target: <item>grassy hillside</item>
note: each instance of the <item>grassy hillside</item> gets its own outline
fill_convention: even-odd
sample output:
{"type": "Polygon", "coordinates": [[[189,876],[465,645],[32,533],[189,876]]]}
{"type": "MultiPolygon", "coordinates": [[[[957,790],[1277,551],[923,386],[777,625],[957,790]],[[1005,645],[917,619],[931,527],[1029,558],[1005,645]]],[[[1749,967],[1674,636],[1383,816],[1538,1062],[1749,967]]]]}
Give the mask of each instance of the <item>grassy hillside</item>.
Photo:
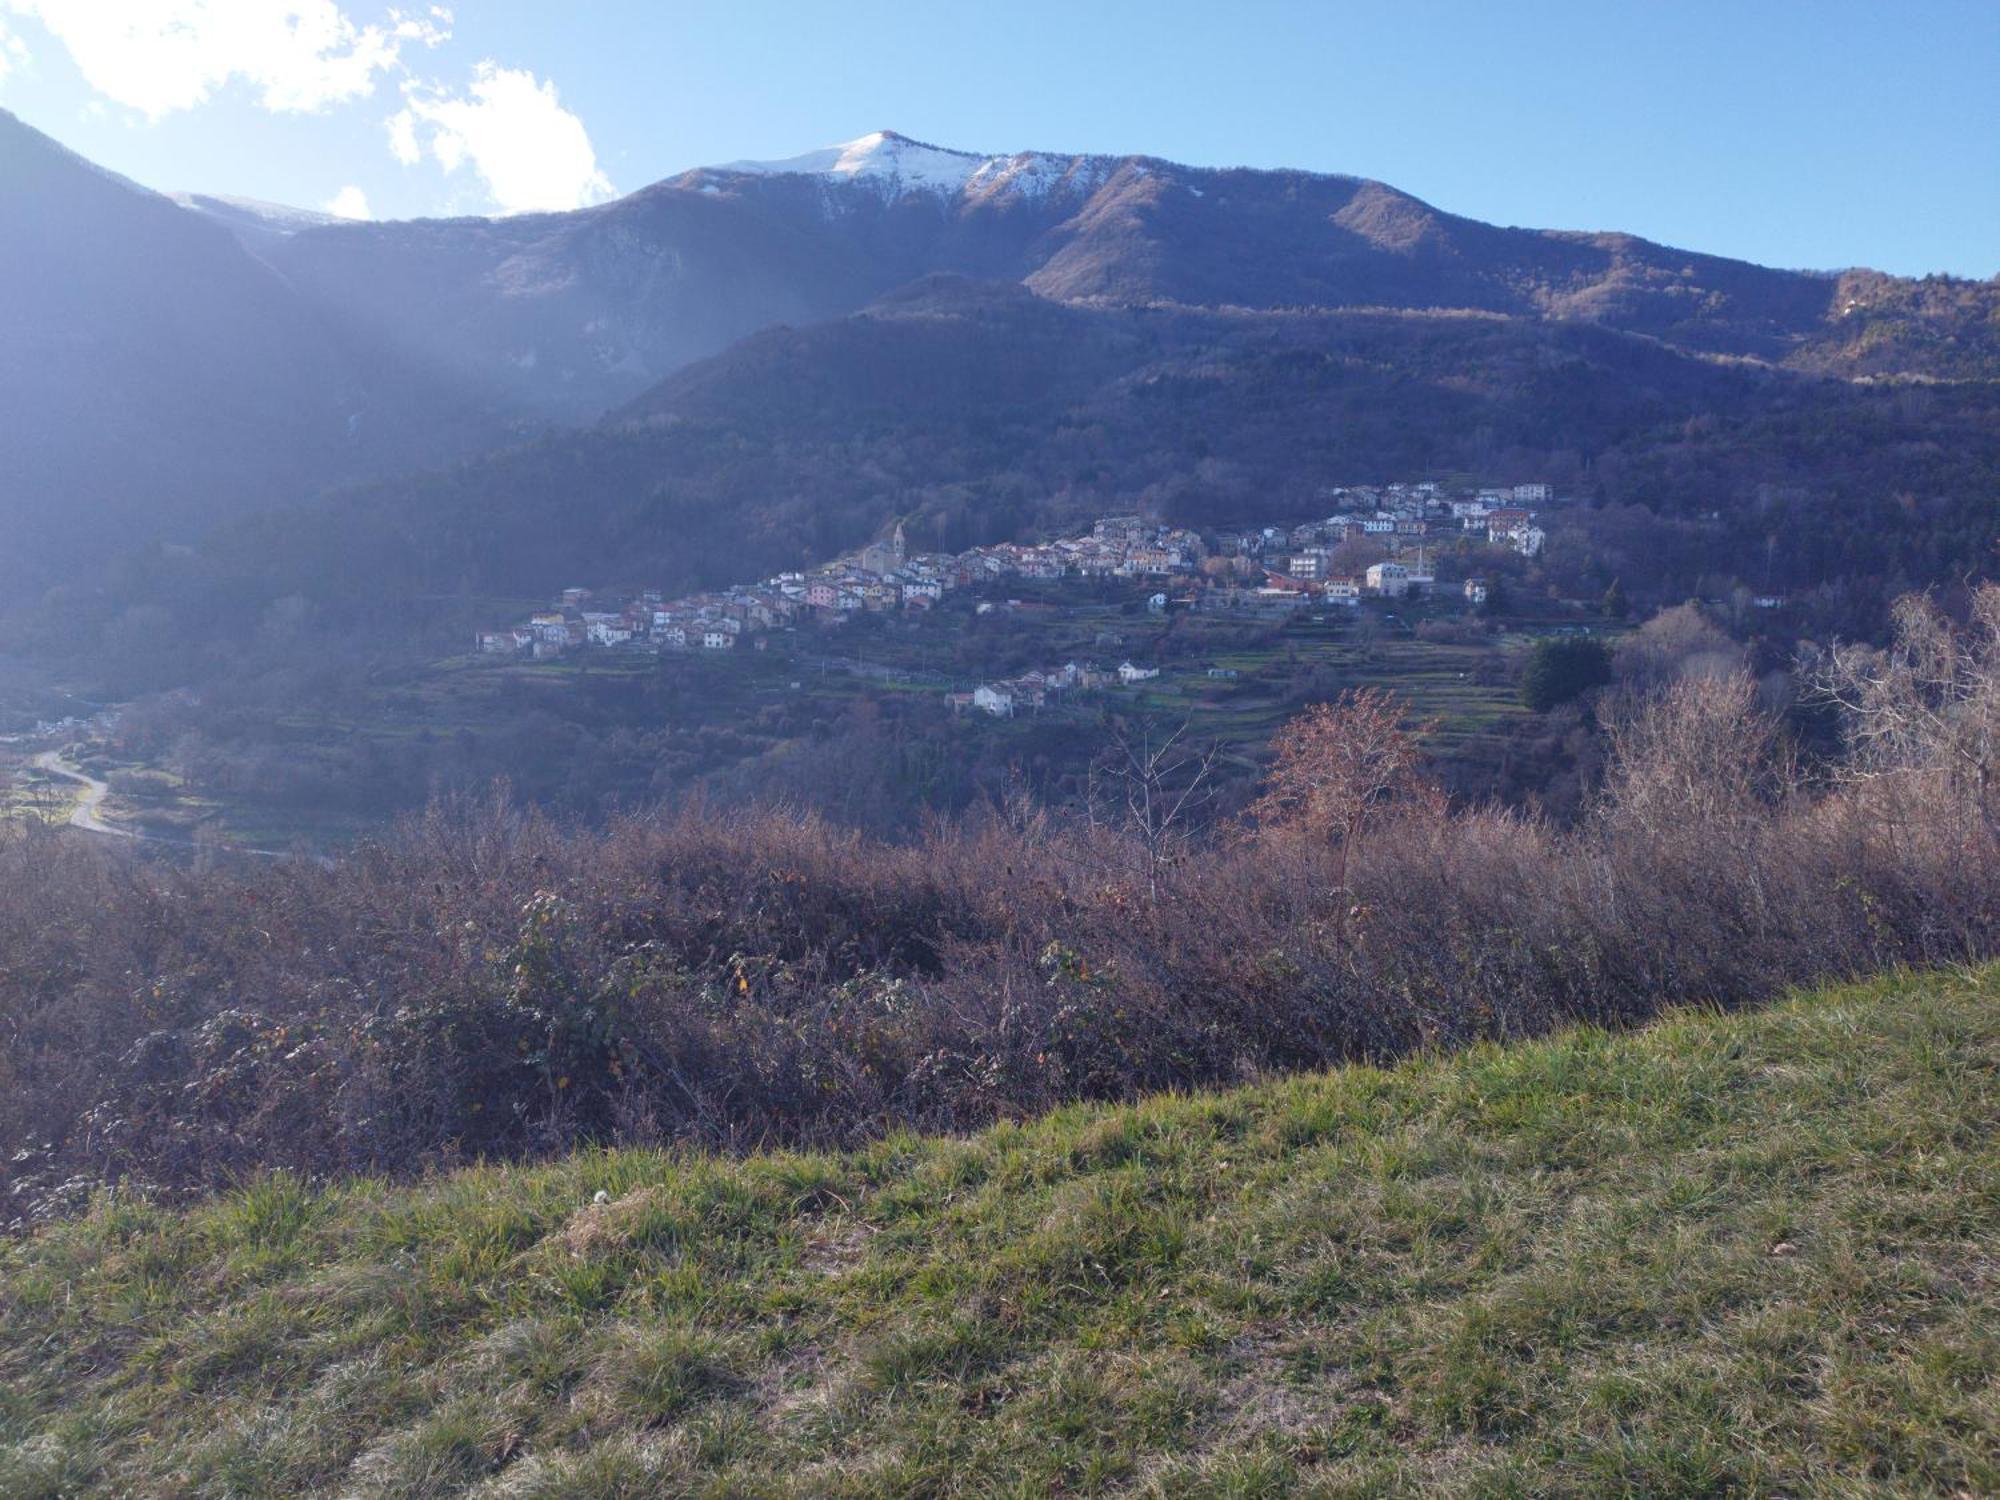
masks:
{"type": "Polygon", "coordinates": [[[276,1178],[181,1215],[118,1201],[0,1251],[0,1493],[486,1495],[1561,1493],[1995,1493],[2000,1467],[2000,967],[1972,975],[1884,980],[1733,1017],[1685,1015],[1628,1036],[1586,1032],[1383,1070],[1355,1068],[1212,1096],[1068,1112],[966,1139],[896,1139],[860,1153],[723,1160],[620,1152],[533,1170],[467,1170],[415,1189],[356,1184],[320,1194],[276,1178]]]}

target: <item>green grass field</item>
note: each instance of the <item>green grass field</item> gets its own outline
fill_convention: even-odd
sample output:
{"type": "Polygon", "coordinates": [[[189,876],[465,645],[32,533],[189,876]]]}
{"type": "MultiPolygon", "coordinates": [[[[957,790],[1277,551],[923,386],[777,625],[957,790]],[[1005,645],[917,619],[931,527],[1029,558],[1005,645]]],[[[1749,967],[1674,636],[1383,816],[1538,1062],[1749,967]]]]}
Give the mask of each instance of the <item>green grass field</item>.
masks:
{"type": "Polygon", "coordinates": [[[1631,1035],[1585,1032],[1383,1069],[1357,1067],[1206,1096],[1083,1109],[962,1139],[897,1139],[848,1155],[592,1155],[537,1169],[469,1169],[409,1188],[359,1182],[316,1191],[279,1176],[179,1214],[120,1199],[0,1250],[0,1494],[486,1496],[1565,1494],[1995,1494],[2000,1471],[2000,969],[1838,988],[1733,1017],[1686,1013],[1631,1035]]]}

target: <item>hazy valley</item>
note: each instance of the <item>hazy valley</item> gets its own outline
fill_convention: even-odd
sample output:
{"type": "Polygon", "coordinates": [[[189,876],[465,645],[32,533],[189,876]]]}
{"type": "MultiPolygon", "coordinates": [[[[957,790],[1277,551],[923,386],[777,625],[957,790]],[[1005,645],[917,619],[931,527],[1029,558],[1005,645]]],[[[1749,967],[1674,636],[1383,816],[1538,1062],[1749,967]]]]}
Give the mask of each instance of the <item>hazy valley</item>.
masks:
{"type": "MultiPolygon", "coordinates": [[[[0,110],[0,1165],[0,1495],[1984,1493],[2000,1482],[1992,1259],[2000,829],[2000,279],[1770,268],[1615,233],[1488,225],[1364,178],[1101,154],[959,152],[885,131],[794,158],[696,167],[619,195],[590,156],[585,207],[382,221],[139,185],[0,110]]],[[[406,72],[387,136],[403,169],[482,161],[477,109],[406,72]]],[[[450,13],[338,33],[376,71],[449,40],[450,13]]],[[[0,14],[0,81],[29,71],[0,14]]]]}

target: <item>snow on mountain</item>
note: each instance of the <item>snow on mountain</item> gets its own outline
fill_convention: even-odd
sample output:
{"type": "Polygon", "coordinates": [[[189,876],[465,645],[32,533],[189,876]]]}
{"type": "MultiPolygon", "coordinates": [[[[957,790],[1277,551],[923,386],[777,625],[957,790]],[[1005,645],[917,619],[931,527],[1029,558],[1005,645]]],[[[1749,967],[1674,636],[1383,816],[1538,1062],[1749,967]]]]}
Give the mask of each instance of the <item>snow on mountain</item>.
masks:
{"type": "Polygon", "coordinates": [[[212,215],[253,219],[277,229],[295,230],[344,222],[338,215],[234,195],[179,192],[167,195],[183,208],[212,215]]]}
{"type": "Polygon", "coordinates": [[[335,215],[236,196],[180,192],[166,195],[183,209],[218,222],[231,230],[241,242],[254,251],[270,241],[284,239],[303,230],[346,222],[335,215]]]}
{"type": "Polygon", "coordinates": [[[949,196],[958,192],[985,160],[974,153],[954,151],[917,142],[890,131],[876,131],[849,142],[774,162],[733,162],[719,170],[765,175],[819,175],[881,182],[900,190],[925,190],[949,196]]]}
{"type": "Polygon", "coordinates": [[[892,131],[876,131],[852,141],[778,161],[738,161],[706,169],[710,172],[768,176],[801,175],[874,185],[892,200],[909,193],[928,193],[948,200],[964,196],[991,198],[1014,192],[1037,197],[1063,186],[1096,187],[1108,173],[1108,158],[1054,156],[1028,152],[1007,156],[985,156],[921,143],[892,131]]]}

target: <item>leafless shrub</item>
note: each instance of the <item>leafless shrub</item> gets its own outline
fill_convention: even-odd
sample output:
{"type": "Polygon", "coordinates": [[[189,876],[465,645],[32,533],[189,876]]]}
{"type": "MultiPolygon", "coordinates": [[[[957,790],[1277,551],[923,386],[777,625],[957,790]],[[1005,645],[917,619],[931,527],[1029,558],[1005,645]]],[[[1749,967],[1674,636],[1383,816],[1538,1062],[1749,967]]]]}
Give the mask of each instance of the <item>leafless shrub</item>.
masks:
{"type": "Polygon", "coordinates": [[[1655,695],[1630,704],[1610,728],[1610,758],[1604,794],[1607,814],[1614,823],[1632,825],[1655,839],[1681,828],[1696,829],[1705,840],[1727,838],[1796,789],[1796,773],[1790,757],[1778,744],[1775,723],[1759,710],[1757,685],[1745,674],[1680,677],[1655,695]]]}
{"type": "Polygon", "coordinates": [[[1745,668],[1744,648],[1707,617],[1700,605],[1691,602],[1661,610],[1622,642],[1614,656],[1618,676],[1641,691],[1654,691],[1683,678],[1733,676],[1745,668]]]}
{"type": "Polygon", "coordinates": [[[1152,818],[1153,835],[1016,807],[893,846],[787,812],[687,812],[572,831],[499,798],[440,806],[337,864],[154,863],[44,828],[0,833],[0,1180],[10,1220],[58,1210],[105,1181],[194,1192],[261,1165],[318,1173],[418,1171],[464,1158],[533,1156],[590,1141],[850,1142],[896,1126],[961,1129],[1081,1097],[1111,1097],[1546,1029],[1579,1018],[1621,1024],[1682,1002],[1747,1003],[1789,985],[1904,963],[1945,963],[2000,953],[2000,849],[1980,757],[1990,714],[1995,606],[1989,593],[1970,633],[1913,610],[1888,657],[1835,657],[1830,689],[1852,706],[1853,762],[1808,795],[1744,678],[1682,677],[1622,722],[1603,806],[1574,829],[1491,808],[1449,811],[1422,787],[1400,705],[1380,698],[1319,710],[1287,738],[1253,837],[1195,844],[1178,819],[1152,818]]]}
{"type": "Polygon", "coordinates": [[[1850,755],[1841,770],[1849,779],[1941,782],[1947,798],[1959,798],[1993,830],[2000,829],[2000,584],[1987,583],[1973,593],[1970,625],[1957,630],[1929,597],[1912,594],[1894,606],[1895,641],[1886,651],[1836,645],[1809,664],[1813,692],[1840,711],[1850,755]]]}

